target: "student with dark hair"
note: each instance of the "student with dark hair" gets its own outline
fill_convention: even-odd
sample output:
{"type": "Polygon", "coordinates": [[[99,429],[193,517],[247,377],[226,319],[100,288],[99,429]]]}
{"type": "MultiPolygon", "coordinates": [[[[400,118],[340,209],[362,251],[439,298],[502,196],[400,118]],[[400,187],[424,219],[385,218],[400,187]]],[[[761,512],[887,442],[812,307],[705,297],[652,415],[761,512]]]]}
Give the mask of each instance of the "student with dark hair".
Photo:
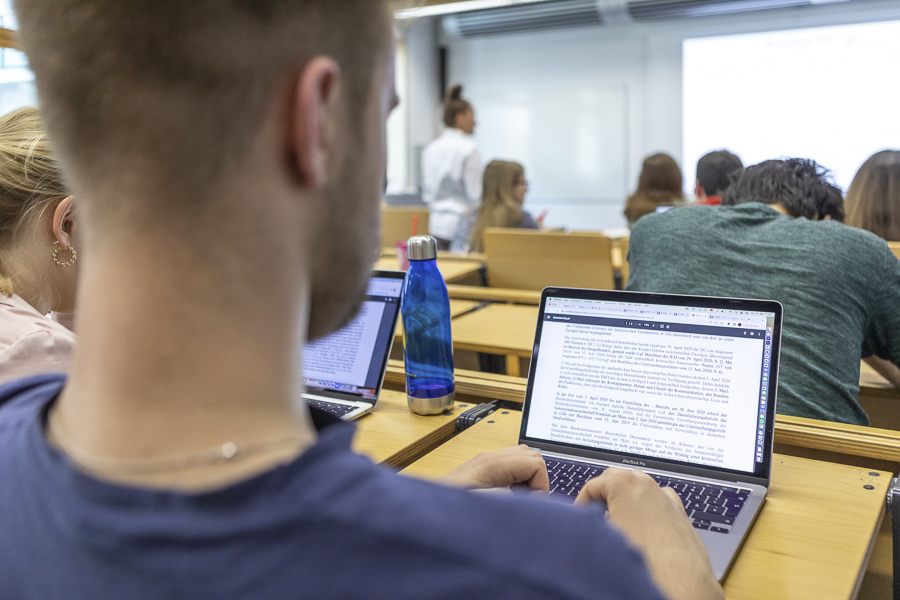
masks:
{"type": "Polygon", "coordinates": [[[443,109],[444,132],[424,149],[422,156],[422,199],[429,208],[429,233],[437,239],[439,249],[448,250],[462,218],[470,210],[477,209],[481,201],[483,168],[477,146],[472,136],[476,125],[473,106],[462,98],[462,85],[457,85],[447,92],[443,109]]]}
{"type": "Polygon", "coordinates": [[[722,204],[722,196],[743,168],[743,164],[738,156],[726,150],[721,150],[708,153],[698,161],[696,173],[695,195],[697,199],[695,204],[716,206],[722,204]]]}
{"type": "Polygon", "coordinates": [[[0,388],[0,596],[41,600],[115,598],[519,599],[588,598],[700,600],[723,598],[705,550],[672,487],[663,489],[646,473],[613,468],[587,482],[574,508],[527,494],[476,494],[451,487],[506,487],[518,481],[547,492],[549,478],[541,454],[522,446],[482,456],[445,475],[442,485],[397,475],[352,452],[353,427],[310,408],[303,398],[302,360],[305,345],[344,326],[360,308],[378,244],[386,118],[396,103],[391,16],[386,2],[374,0],[117,0],[107,5],[83,0],[17,0],[20,40],[33,70],[50,138],[80,203],[80,242],[88,257],[78,290],[78,340],[70,376],[37,376],[0,388]]]}
{"type": "Polygon", "coordinates": [[[644,160],[637,188],[634,194],[627,199],[624,210],[624,214],[631,228],[638,219],[645,215],[653,213],[660,207],[682,206],[685,202],[682,188],[683,178],[680,168],[672,157],[662,152],[649,157],[644,160]]]}
{"type": "Polygon", "coordinates": [[[839,223],[843,216],[840,190],[829,182],[826,171],[810,160],[770,160],[745,169],[725,194],[722,207],[695,206],[645,218],[632,230],[629,248],[629,290],[654,292],[775,299],[784,304],[784,324],[777,407],[779,413],[867,426],[868,418],[858,401],[859,359],[873,355],[900,364],[900,265],[883,240],[870,233],[839,223]]]}
{"type": "Polygon", "coordinates": [[[870,231],[888,241],[900,242],[900,151],[892,150],[885,150],[877,153],[867,159],[860,168],[851,183],[846,196],[847,215],[846,224],[870,231]]]}
{"type": "Polygon", "coordinates": [[[840,189],[830,183],[827,170],[818,165],[814,161],[802,159],[789,159],[787,160],[769,160],[747,168],[746,172],[739,177],[723,196],[722,202],[723,206],[734,206],[752,202],[779,206],[784,213],[792,217],[803,217],[809,220],[832,219],[839,221],[844,221],[843,196],[840,189]]]}

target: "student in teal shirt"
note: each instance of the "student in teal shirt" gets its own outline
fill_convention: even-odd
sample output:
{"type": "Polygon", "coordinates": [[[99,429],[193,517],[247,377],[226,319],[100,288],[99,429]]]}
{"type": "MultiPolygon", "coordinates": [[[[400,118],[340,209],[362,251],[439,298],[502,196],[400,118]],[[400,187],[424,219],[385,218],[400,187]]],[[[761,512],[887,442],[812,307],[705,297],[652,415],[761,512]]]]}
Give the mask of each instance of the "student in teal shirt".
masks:
{"type": "Polygon", "coordinates": [[[843,202],[840,190],[827,181],[827,172],[810,160],[769,160],[746,169],[723,197],[723,207],[691,206],[643,218],[631,231],[628,290],[777,300],[784,305],[784,328],[776,410],[782,414],[863,425],[870,421],[858,401],[859,360],[872,355],[900,364],[900,263],[883,240],[872,234],[843,224],[843,202]]]}

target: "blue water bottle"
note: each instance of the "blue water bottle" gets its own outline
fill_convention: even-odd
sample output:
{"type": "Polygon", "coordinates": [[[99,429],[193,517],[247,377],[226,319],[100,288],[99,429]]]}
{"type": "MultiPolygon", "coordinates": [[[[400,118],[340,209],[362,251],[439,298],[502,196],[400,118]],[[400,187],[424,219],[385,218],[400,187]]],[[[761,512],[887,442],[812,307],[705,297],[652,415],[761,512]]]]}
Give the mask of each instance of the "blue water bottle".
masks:
{"type": "Polygon", "coordinates": [[[436,263],[437,252],[435,239],[430,236],[415,236],[408,239],[409,268],[405,278],[401,307],[408,404],[411,411],[421,415],[439,414],[453,407],[455,395],[454,371],[448,294],[445,283],[436,263]]]}

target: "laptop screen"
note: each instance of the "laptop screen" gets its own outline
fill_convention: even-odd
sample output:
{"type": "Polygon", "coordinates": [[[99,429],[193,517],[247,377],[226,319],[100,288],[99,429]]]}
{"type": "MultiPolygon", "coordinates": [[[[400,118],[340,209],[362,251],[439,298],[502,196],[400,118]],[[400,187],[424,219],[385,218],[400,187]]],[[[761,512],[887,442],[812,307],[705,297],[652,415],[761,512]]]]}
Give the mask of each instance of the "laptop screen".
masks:
{"type": "MultiPolygon", "coordinates": [[[[776,310],[747,310],[748,301],[698,299],[700,305],[641,302],[633,299],[667,298],[661,295],[617,293],[631,301],[617,301],[615,292],[593,292],[605,299],[570,297],[556,296],[545,293],[529,384],[527,414],[523,429],[525,438],[619,454],[640,456],[753,474],[767,458],[766,442],[774,394],[778,340],[776,310]]],[[[756,308],[779,306],[775,303],[755,302],[756,308]]]]}
{"type": "Polygon", "coordinates": [[[305,384],[308,390],[332,391],[366,400],[376,400],[379,390],[394,334],[399,307],[404,273],[376,272],[370,279],[365,300],[360,311],[352,322],[336,333],[308,345],[304,348],[303,361],[303,371],[305,384]]]}

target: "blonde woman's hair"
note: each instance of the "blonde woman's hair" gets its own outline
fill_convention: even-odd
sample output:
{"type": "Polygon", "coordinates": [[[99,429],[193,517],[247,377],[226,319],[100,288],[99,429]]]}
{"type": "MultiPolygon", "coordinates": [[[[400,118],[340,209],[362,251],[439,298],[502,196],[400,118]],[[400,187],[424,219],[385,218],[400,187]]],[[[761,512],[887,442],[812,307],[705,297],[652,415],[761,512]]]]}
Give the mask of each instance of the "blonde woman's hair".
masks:
{"type": "Polygon", "coordinates": [[[867,230],[889,241],[900,241],[900,151],[892,150],[884,150],[875,154],[865,161],[850,184],[845,201],[847,211],[845,223],[849,225],[867,230]]]}
{"type": "MultiPolygon", "coordinates": [[[[2,265],[3,251],[14,245],[21,226],[49,205],[52,201],[61,199],[69,195],[63,181],[60,167],[53,155],[37,107],[30,106],[18,109],[0,117],[0,265],[2,265]]],[[[0,293],[11,296],[14,292],[10,279],[0,275],[0,293]]]]}
{"type": "Polygon", "coordinates": [[[523,222],[523,212],[521,207],[516,201],[513,194],[515,187],[520,180],[524,178],[524,169],[522,165],[514,162],[496,160],[487,165],[484,174],[482,202],[472,232],[470,241],[473,252],[483,252],[483,238],[484,230],[489,227],[520,227],[523,222]]]}

